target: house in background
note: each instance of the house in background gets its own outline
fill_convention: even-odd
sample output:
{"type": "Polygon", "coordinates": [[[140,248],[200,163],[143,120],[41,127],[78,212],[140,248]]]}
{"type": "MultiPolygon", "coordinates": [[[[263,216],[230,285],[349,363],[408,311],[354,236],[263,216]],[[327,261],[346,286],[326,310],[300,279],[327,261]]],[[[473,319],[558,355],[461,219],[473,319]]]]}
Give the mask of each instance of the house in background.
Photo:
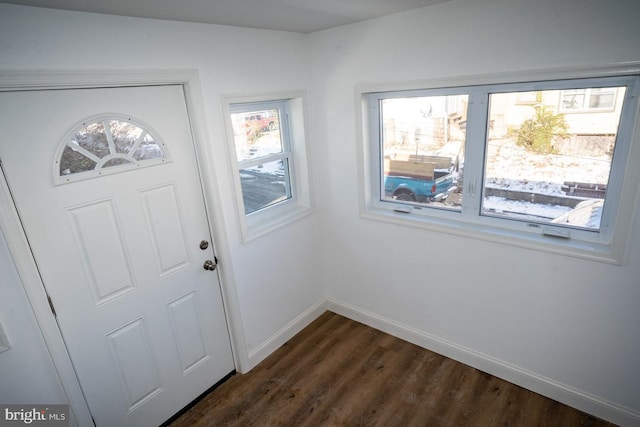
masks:
{"type": "MultiPolygon", "coordinates": [[[[637,118],[632,116],[631,144],[616,226],[627,238],[611,257],[562,250],[561,243],[527,244],[469,228],[458,232],[417,226],[390,215],[371,215],[368,203],[371,193],[368,135],[360,103],[364,94],[418,88],[425,84],[445,87],[535,80],[537,75],[579,78],[586,75],[640,74],[640,4],[634,0],[584,0],[521,2],[494,0],[453,0],[420,9],[306,34],[105,15],[0,4],[0,84],[1,88],[90,85],[184,84],[195,137],[204,195],[207,202],[233,356],[231,368],[247,372],[327,308],[602,418],[626,426],[640,426],[640,309],[640,207],[639,186],[640,132],[637,118]],[[236,105],[286,99],[293,114],[303,113],[291,135],[304,136],[302,182],[296,208],[286,215],[255,222],[241,210],[241,186],[229,115],[236,105]]],[[[6,184],[1,201],[0,288],[0,403],[71,403],[75,418],[83,426],[91,416],[77,379],[43,292],[38,293],[24,236],[17,228],[6,184]]],[[[35,131],[40,122],[20,125],[21,132],[35,131]]],[[[0,115],[12,112],[0,94],[0,115]]],[[[60,112],[71,111],[72,103],[59,107],[60,112]]],[[[20,145],[18,138],[2,146],[20,145]]]]}

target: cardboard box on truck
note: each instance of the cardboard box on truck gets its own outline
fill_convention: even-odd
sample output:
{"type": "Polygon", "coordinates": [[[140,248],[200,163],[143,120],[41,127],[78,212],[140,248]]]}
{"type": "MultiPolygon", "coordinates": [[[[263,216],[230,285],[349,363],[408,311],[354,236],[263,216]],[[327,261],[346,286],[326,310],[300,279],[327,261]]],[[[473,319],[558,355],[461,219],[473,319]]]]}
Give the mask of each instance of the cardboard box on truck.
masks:
{"type": "Polygon", "coordinates": [[[449,170],[451,166],[451,158],[447,157],[416,155],[400,154],[395,154],[397,155],[384,157],[384,172],[385,176],[402,176],[422,180],[434,180],[434,170],[449,170]]]}

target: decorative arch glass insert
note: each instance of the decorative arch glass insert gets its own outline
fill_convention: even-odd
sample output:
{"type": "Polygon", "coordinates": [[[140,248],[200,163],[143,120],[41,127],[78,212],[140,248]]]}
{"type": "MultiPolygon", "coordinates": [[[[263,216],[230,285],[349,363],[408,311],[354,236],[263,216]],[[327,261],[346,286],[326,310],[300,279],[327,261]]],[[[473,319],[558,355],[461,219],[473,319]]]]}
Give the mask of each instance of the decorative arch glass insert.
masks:
{"type": "Polygon", "coordinates": [[[54,179],[56,183],[60,184],[157,164],[165,162],[169,160],[168,152],[164,143],[159,140],[155,132],[150,131],[149,127],[127,116],[111,115],[87,119],[74,128],[63,140],[56,156],[54,167],[54,179]]]}

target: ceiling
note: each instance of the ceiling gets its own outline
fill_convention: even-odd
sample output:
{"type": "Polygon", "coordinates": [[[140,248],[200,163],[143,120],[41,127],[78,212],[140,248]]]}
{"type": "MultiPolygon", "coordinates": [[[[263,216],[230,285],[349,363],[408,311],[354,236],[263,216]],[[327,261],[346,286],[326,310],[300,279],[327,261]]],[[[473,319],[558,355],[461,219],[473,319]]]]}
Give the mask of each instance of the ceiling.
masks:
{"type": "Polygon", "coordinates": [[[308,33],[445,2],[451,0],[0,0],[0,3],[9,3],[30,6],[128,16],[225,25],[308,33]]]}

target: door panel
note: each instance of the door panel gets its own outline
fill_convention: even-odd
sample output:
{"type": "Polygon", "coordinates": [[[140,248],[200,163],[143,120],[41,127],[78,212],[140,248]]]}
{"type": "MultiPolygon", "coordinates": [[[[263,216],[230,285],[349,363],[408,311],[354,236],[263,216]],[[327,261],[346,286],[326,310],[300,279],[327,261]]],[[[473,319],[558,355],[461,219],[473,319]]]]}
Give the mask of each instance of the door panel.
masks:
{"type": "Polygon", "coordinates": [[[121,379],[127,397],[128,411],[132,410],[149,400],[162,391],[160,387],[159,370],[153,355],[152,348],[144,323],[144,318],[139,318],[107,335],[115,366],[121,379]]]}
{"type": "Polygon", "coordinates": [[[200,364],[205,362],[208,357],[205,348],[202,333],[197,315],[196,296],[194,291],[168,304],[172,327],[173,332],[181,363],[182,373],[185,374],[194,369],[200,364]]]}
{"type": "Polygon", "coordinates": [[[142,192],[147,223],[150,228],[150,232],[161,275],[167,274],[188,264],[187,252],[184,239],[184,226],[173,184],[169,184],[142,192]]]}
{"type": "MultiPolygon", "coordinates": [[[[183,91],[179,85],[148,87],[61,90],[0,93],[0,126],[4,134],[0,142],[0,157],[43,282],[55,305],[60,328],[87,401],[98,426],[152,426],[160,424],[234,369],[217,274],[203,269],[204,262],[214,257],[212,248],[200,249],[199,242],[210,238],[183,91]],[[131,168],[118,172],[115,165],[105,175],[94,174],[88,179],[74,178],[59,185],[53,175],[61,170],[55,154],[76,147],[65,140],[84,118],[112,114],[124,121],[129,117],[148,126],[155,141],[160,141],[171,157],[146,167],[131,168]]],[[[125,144],[114,143],[115,137],[104,135],[102,150],[116,157],[135,145],[133,139],[125,144]]],[[[85,141],[79,152],[89,153],[85,141]]]]}
{"type": "Polygon", "coordinates": [[[134,289],[132,271],[123,241],[123,236],[117,220],[112,199],[67,209],[79,256],[78,261],[85,267],[87,281],[93,290],[97,306],[134,289]]]}

